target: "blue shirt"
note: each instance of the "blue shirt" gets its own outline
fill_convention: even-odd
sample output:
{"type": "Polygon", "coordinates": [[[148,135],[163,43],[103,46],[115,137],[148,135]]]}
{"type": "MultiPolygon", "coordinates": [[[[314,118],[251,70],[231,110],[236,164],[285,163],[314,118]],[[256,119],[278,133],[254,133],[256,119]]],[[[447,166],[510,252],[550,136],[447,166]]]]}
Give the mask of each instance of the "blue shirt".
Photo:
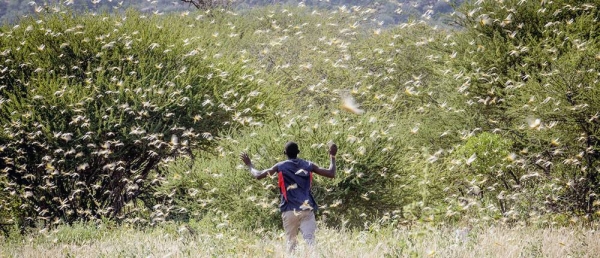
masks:
{"type": "Polygon", "coordinates": [[[278,183],[280,190],[281,197],[280,210],[281,212],[295,210],[317,210],[317,205],[311,193],[312,175],[312,168],[313,164],[311,162],[300,159],[290,159],[277,163],[278,173],[278,183]]]}

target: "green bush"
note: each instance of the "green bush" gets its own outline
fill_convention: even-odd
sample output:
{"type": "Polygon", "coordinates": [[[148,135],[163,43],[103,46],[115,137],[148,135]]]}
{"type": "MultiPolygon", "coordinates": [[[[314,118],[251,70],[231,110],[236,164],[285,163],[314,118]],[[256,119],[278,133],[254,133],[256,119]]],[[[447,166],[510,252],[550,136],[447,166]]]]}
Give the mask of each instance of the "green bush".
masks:
{"type": "Polygon", "coordinates": [[[401,137],[397,137],[397,128],[392,124],[385,126],[390,121],[379,121],[375,115],[356,116],[348,113],[330,112],[311,113],[306,115],[297,115],[287,112],[280,112],[278,120],[247,131],[235,132],[220,139],[213,156],[194,160],[190,169],[188,161],[169,165],[166,183],[162,185],[161,192],[165,194],[173,193],[174,210],[182,210],[186,211],[182,218],[199,220],[208,215],[220,214],[218,218],[225,216],[231,225],[250,227],[274,226],[280,224],[278,207],[280,200],[275,177],[259,180],[254,180],[238,157],[241,152],[249,152],[256,168],[265,169],[284,159],[282,152],[284,144],[288,141],[295,141],[299,143],[301,152],[300,157],[314,162],[321,167],[328,167],[327,143],[332,141],[338,144],[337,173],[334,180],[315,176],[313,190],[321,214],[330,225],[362,226],[365,220],[381,217],[385,213],[391,213],[412,199],[414,194],[407,189],[398,189],[401,184],[410,185],[412,180],[406,173],[401,162],[403,145],[401,137]]]}
{"type": "MultiPolygon", "coordinates": [[[[0,232],[6,235],[11,234],[14,230],[18,228],[18,224],[19,218],[24,217],[19,207],[21,205],[21,201],[16,191],[0,191],[0,232]]],[[[0,189],[5,189],[9,188],[9,184],[7,178],[3,175],[0,179],[0,189]]]]}
{"type": "Polygon", "coordinates": [[[468,207],[475,204],[489,207],[490,211],[485,213],[494,217],[508,211],[509,207],[508,195],[520,191],[514,186],[519,185],[522,171],[513,169],[510,165],[517,158],[516,154],[510,152],[513,147],[513,143],[501,135],[484,132],[468,138],[464,144],[457,147],[452,153],[448,165],[445,185],[453,188],[447,192],[451,194],[451,207],[455,205],[459,208],[459,213],[466,213],[477,216],[482,212],[474,212],[468,207]]]}
{"type": "MultiPolygon", "coordinates": [[[[166,162],[178,156],[190,156],[193,150],[210,146],[212,137],[220,130],[245,123],[245,114],[258,104],[256,94],[251,94],[254,83],[241,77],[246,73],[240,64],[219,62],[209,57],[197,55],[193,47],[184,44],[185,31],[179,25],[180,19],[175,16],[163,18],[148,18],[136,12],[129,12],[120,16],[85,17],[62,14],[49,14],[37,20],[29,19],[12,28],[3,27],[0,42],[3,59],[0,81],[0,123],[2,127],[0,159],[2,178],[7,186],[2,190],[20,195],[23,203],[20,207],[25,214],[22,225],[69,223],[81,219],[120,218],[140,208],[138,204],[152,205],[156,202],[149,188],[160,180],[149,180],[158,164],[166,162]],[[137,201],[141,196],[143,203],[137,201]]],[[[258,109],[254,116],[261,116],[258,109]]]]}
{"type": "MultiPolygon", "coordinates": [[[[384,219],[394,223],[406,221],[402,211],[404,206],[419,202],[423,205],[442,205],[442,187],[436,183],[435,172],[442,164],[432,164],[424,158],[414,158],[424,149],[448,148],[459,138],[451,131],[465,127],[459,123],[455,101],[448,97],[451,90],[440,83],[437,68],[444,67],[436,41],[441,37],[438,32],[422,24],[411,23],[402,28],[378,31],[357,15],[341,12],[327,15],[302,8],[266,8],[227,20],[229,28],[241,28],[243,36],[224,39],[220,44],[247,50],[249,59],[247,64],[258,69],[254,76],[266,79],[275,94],[281,96],[270,116],[265,116],[264,125],[246,127],[222,134],[213,155],[193,159],[191,169],[187,160],[164,169],[167,173],[178,176],[167,176],[169,183],[160,187],[163,195],[173,197],[164,203],[173,219],[208,219],[224,226],[223,215],[230,225],[257,226],[273,226],[281,224],[277,210],[278,190],[272,180],[253,181],[245,169],[240,168],[239,153],[246,150],[253,154],[253,160],[264,169],[283,159],[280,151],[287,140],[296,140],[302,147],[301,157],[310,159],[322,166],[328,166],[325,144],[332,139],[342,148],[338,160],[338,175],[335,180],[317,179],[313,190],[318,202],[324,205],[321,213],[331,225],[363,226],[365,221],[384,219]],[[352,94],[366,111],[362,117],[339,111],[340,94],[352,94]],[[259,17],[246,22],[247,17],[259,17]],[[357,23],[361,29],[352,29],[357,23]]],[[[208,31],[219,31],[221,20],[216,20],[208,31]]]]}
{"type": "Polygon", "coordinates": [[[599,186],[597,166],[599,161],[597,116],[600,105],[597,83],[599,79],[598,49],[600,49],[598,18],[598,7],[586,1],[512,1],[488,1],[477,3],[470,1],[461,6],[459,22],[466,29],[448,42],[455,58],[450,61],[453,77],[460,92],[468,97],[465,115],[472,117],[475,125],[487,132],[496,132],[514,143],[512,151],[516,157],[503,173],[514,171],[513,179],[504,188],[512,188],[520,194],[510,195],[510,199],[520,202],[522,207],[531,206],[515,211],[525,217],[531,217],[528,210],[534,209],[536,214],[563,212],[591,217],[598,208],[593,206],[597,198],[599,186]]]}

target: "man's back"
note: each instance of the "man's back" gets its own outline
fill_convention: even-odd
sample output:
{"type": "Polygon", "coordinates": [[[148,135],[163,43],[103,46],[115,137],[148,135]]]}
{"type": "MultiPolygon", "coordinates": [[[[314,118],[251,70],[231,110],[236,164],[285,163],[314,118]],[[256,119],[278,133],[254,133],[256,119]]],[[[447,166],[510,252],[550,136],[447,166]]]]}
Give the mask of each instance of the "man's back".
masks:
{"type": "Polygon", "coordinates": [[[310,210],[318,208],[310,190],[312,182],[312,162],[297,158],[295,159],[288,159],[277,164],[278,170],[278,182],[281,194],[281,201],[280,208],[281,212],[295,210],[310,210]]]}

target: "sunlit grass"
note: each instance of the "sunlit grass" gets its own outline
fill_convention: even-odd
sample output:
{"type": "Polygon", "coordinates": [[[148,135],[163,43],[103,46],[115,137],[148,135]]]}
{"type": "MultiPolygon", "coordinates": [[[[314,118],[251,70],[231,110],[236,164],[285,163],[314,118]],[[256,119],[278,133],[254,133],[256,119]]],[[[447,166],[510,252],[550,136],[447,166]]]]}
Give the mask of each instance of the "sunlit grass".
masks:
{"type": "Polygon", "coordinates": [[[368,230],[351,230],[320,227],[317,234],[317,249],[311,253],[300,239],[300,247],[291,255],[286,253],[283,237],[283,231],[279,229],[256,232],[228,229],[208,229],[185,226],[166,225],[143,230],[121,227],[109,229],[78,225],[73,227],[62,227],[52,232],[38,233],[9,241],[3,241],[0,245],[0,256],[5,257],[224,257],[471,257],[593,257],[600,252],[599,232],[592,229],[577,227],[538,228],[532,227],[481,226],[469,229],[453,227],[435,227],[424,225],[397,228],[387,227],[372,227],[368,230]]]}

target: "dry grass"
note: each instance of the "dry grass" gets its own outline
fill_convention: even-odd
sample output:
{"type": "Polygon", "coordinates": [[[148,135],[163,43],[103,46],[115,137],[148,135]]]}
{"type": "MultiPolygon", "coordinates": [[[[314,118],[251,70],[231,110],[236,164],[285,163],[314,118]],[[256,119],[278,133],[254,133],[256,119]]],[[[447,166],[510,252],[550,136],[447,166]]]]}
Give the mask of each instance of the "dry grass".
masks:
{"type": "Polygon", "coordinates": [[[198,232],[192,233],[184,227],[157,227],[146,231],[127,228],[103,229],[77,227],[64,227],[51,233],[42,233],[16,240],[10,239],[0,244],[0,257],[204,257],[387,257],[596,257],[600,252],[600,233],[594,230],[579,227],[567,228],[509,228],[502,226],[494,226],[475,228],[461,236],[461,229],[445,227],[437,228],[422,226],[410,229],[406,228],[395,229],[383,228],[364,231],[337,230],[323,227],[317,233],[318,244],[315,253],[309,253],[303,245],[292,255],[286,254],[281,232],[251,232],[235,230],[222,230],[214,233],[198,232]]]}

